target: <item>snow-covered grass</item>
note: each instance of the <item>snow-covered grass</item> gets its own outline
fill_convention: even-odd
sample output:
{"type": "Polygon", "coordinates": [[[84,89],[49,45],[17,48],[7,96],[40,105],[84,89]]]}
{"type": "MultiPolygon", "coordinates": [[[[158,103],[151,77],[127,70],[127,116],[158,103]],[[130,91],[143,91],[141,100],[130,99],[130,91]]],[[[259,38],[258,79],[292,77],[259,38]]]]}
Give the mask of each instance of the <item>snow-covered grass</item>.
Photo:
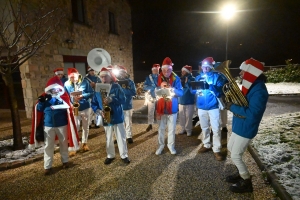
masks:
{"type": "MultiPolygon", "coordinates": [[[[274,172],[277,177],[279,182],[294,199],[300,199],[300,112],[293,113],[288,113],[273,117],[265,118],[261,122],[257,136],[253,140],[251,145],[258,153],[261,161],[262,161],[269,171],[274,172]]],[[[300,83],[268,83],[266,84],[269,94],[291,94],[300,93],[300,83]]]]}

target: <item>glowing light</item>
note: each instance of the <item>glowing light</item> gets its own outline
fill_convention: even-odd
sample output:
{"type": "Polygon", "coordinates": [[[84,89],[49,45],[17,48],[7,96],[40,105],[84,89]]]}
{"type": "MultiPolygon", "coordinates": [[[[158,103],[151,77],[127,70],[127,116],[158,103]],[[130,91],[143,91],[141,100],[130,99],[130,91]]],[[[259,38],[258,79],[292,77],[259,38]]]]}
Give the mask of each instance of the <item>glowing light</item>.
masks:
{"type": "Polygon", "coordinates": [[[119,70],[117,69],[112,69],[113,74],[117,76],[119,75],[119,70]]]}
{"type": "Polygon", "coordinates": [[[222,10],[222,12],[221,12],[223,17],[228,20],[232,18],[236,12],[236,9],[234,5],[229,5],[225,6],[222,10]]]}

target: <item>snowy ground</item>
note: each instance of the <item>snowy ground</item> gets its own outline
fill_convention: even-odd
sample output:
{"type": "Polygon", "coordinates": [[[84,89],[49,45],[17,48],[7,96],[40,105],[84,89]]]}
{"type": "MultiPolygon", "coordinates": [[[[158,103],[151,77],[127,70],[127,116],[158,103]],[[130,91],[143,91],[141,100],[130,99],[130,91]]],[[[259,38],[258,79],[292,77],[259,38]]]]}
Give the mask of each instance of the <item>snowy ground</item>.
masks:
{"type": "MultiPolygon", "coordinates": [[[[300,165],[299,167],[300,159],[300,112],[296,113],[291,113],[278,116],[267,119],[263,119],[257,137],[253,140],[252,145],[259,154],[262,161],[266,166],[278,176],[280,183],[284,186],[288,193],[292,195],[294,199],[300,199],[300,165]]],[[[28,138],[24,137],[23,139],[26,149],[17,151],[11,151],[13,143],[12,139],[3,141],[0,141],[0,164],[2,163],[25,160],[38,154],[43,154],[43,147],[35,150],[30,150],[27,148],[28,142],[28,138]]],[[[269,94],[292,94],[296,93],[300,94],[300,83],[280,83],[274,84],[268,83],[267,86],[269,94]]]]}

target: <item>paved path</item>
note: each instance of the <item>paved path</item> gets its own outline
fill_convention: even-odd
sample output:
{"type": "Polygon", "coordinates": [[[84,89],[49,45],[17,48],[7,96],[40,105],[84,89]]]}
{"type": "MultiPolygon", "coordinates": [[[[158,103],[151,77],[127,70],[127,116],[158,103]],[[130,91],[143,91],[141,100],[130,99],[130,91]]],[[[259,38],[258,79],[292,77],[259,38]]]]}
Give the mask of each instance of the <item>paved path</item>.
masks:
{"type": "MultiPolygon", "coordinates": [[[[200,128],[195,128],[191,137],[184,135],[180,135],[176,136],[176,149],[178,153],[176,156],[170,154],[166,147],[162,155],[156,156],[154,153],[157,147],[157,125],[154,126],[154,130],[147,132],[144,131],[148,124],[133,124],[134,143],[128,145],[129,155],[131,162],[128,166],[122,163],[116,146],[116,158],[111,165],[107,166],[102,163],[106,159],[105,144],[105,137],[103,128],[91,130],[88,141],[91,151],[84,153],[80,152],[74,157],[70,159],[71,167],[65,170],[61,169],[60,155],[56,152],[54,163],[54,174],[47,176],[43,176],[43,162],[42,160],[20,167],[0,172],[0,199],[259,199],[275,199],[273,189],[265,182],[262,174],[255,162],[247,151],[245,159],[253,178],[254,192],[246,194],[237,194],[231,193],[228,189],[230,185],[224,181],[226,176],[236,172],[236,170],[229,157],[224,161],[216,161],[212,152],[201,154],[196,153],[200,147],[200,142],[197,138],[200,132],[200,128]]],[[[140,100],[136,100],[135,105],[144,103],[140,100]]],[[[226,148],[222,148],[222,153],[227,154],[226,148]]],[[[224,147],[226,147],[226,140],[223,140],[224,147]]]]}

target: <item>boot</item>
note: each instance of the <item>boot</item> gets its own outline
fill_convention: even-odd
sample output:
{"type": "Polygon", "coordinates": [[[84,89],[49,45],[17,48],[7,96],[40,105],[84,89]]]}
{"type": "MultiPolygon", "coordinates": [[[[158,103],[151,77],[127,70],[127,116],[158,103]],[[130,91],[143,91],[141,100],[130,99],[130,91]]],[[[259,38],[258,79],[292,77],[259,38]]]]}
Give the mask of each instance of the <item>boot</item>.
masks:
{"type": "Polygon", "coordinates": [[[242,178],[239,173],[236,174],[227,176],[226,178],[226,182],[231,183],[235,183],[239,182],[242,178]]]}
{"type": "Polygon", "coordinates": [[[50,169],[45,169],[44,171],[44,175],[46,175],[46,176],[51,174],[52,172],[52,168],[48,168],[50,169]]]}
{"type": "Polygon", "coordinates": [[[151,130],[152,130],[152,124],[149,124],[147,128],[146,129],[147,132],[151,130]]]}
{"type": "Polygon", "coordinates": [[[240,193],[253,192],[253,188],[251,179],[250,178],[248,179],[242,179],[236,183],[229,187],[230,191],[237,193],[240,193]]]}
{"type": "Polygon", "coordinates": [[[83,143],[82,149],[84,150],[82,151],[86,151],[85,152],[90,150],[86,143],[83,143]]]}
{"type": "Polygon", "coordinates": [[[76,151],[70,151],[69,153],[69,157],[74,157],[76,155],[76,151]]]}

